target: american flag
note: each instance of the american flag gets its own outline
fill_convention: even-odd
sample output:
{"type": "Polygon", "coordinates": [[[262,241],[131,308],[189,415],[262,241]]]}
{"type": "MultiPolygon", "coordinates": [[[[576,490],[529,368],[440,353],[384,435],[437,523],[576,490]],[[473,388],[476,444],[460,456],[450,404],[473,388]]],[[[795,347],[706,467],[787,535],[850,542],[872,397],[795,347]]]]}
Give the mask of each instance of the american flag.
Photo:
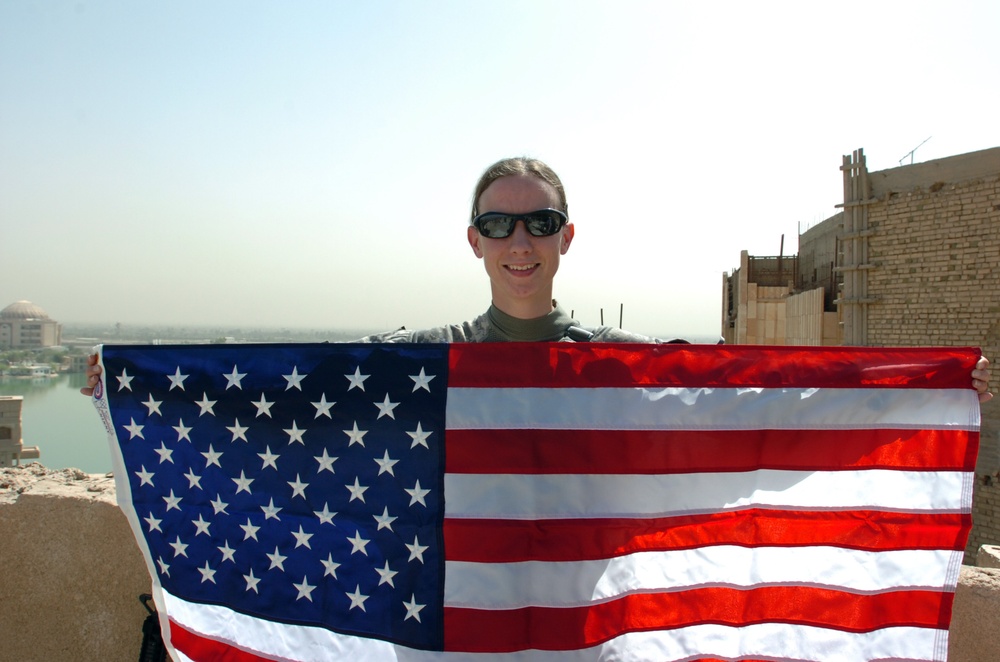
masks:
{"type": "Polygon", "coordinates": [[[968,375],[980,354],[969,349],[734,348],[575,343],[432,345],[309,344],[304,345],[102,346],[104,374],[94,400],[109,432],[119,499],[147,560],[165,636],[178,660],[497,660],[886,659],[945,660],[952,599],[969,527],[980,409],[968,375]]]}

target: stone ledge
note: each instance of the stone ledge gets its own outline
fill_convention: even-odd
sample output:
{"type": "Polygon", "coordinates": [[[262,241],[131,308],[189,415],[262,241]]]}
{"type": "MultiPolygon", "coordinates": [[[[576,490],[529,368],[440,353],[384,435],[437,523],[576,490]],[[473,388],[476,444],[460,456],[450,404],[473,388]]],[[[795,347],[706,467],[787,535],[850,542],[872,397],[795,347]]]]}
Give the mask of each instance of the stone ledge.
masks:
{"type": "Polygon", "coordinates": [[[113,478],[72,470],[51,471],[34,462],[20,467],[0,469],[0,557],[4,564],[3,598],[0,602],[0,621],[3,631],[2,658],[26,662],[56,660],[100,661],[137,659],[142,640],[141,626],[146,614],[137,596],[150,590],[149,574],[124,516],[116,504],[113,478]]]}
{"type": "Polygon", "coordinates": [[[982,545],[979,549],[976,558],[976,566],[982,568],[993,568],[1000,569],[1000,546],[992,545],[982,545]]]}

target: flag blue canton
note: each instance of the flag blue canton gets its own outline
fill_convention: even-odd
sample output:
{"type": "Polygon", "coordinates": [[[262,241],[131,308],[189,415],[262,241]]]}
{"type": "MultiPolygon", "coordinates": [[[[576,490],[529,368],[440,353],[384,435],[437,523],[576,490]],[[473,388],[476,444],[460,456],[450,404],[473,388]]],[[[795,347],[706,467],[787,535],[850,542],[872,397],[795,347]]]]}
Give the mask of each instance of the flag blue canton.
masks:
{"type": "Polygon", "coordinates": [[[290,624],[315,625],[426,649],[442,648],[444,410],[447,390],[447,346],[323,345],[271,346],[269,353],[241,351],[240,346],[160,346],[129,350],[127,361],[110,345],[103,350],[108,400],[125,463],[132,500],[161,585],[169,592],[193,602],[224,605],[244,613],[290,624]]]}

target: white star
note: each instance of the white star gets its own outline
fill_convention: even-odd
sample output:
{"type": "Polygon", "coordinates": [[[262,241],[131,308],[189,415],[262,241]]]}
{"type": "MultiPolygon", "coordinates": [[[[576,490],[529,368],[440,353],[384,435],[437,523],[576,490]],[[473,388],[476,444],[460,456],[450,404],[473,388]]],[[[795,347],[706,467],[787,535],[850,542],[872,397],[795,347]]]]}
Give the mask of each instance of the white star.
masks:
{"type": "Polygon", "coordinates": [[[359,430],[356,421],[354,421],[353,430],[344,430],[343,432],[349,436],[349,446],[350,446],[356,443],[360,444],[361,446],[365,446],[363,439],[364,435],[367,434],[367,430],[359,430]]]}
{"type": "Polygon", "coordinates": [[[198,520],[192,521],[197,530],[195,535],[203,534],[211,536],[210,535],[208,530],[211,523],[204,520],[203,516],[199,514],[198,520]]]}
{"type": "Polygon", "coordinates": [[[415,432],[406,432],[412,438],[411,449],[416,447],[418,444],[428,449],[427,439],[433,431],[427,432],[423,431],[419,421],[415,432]]]}
{"type": "Polygon", "coordinates": [[[182,374],[178,366],[174,375],[167,375],[171,382],[171,384],[168,390],[172,390],[176,387],[183,391],[184,390],[183,382],[189,375],[182,374]]]}
{"type": "Polygon", "coordinates": [[[184,440],[191,441],[189,434],[192,428],[184,425],[183,419],[179,419],[179,424],[176,426],[172,426],[178,435],[178,441],[184,440]]]}
{"type": "Polygon", "coordinates": [[[162,534],[162,530],[159,525],[163,520],[155,518],[151,512],[150,512],[149,516],[143,519],[148,525],[150,533],[154,530],[160,531],[162,534]]]}
{"type": "Polygon", "coordinates": [[[208,581],[212,582],[213,584],[216,583],[214,577],[216,570],[211,569],[209,565],[207,559],[203,568],[198,568],[198,571],[201,573],[202,577],[201,583],[208,581]]]}
{"type": "Polygon", "coordinates": [[[329,409],[337,403],[335,402],[326,402],[325,393],[322,393],[320,401],[311,403],[316,409],[316,414],[314,418],[318,418],[322,415],[332,419],[329,409]]]}
{"type": "Polygon", "coordinates": [[[222,374],[227,380],[226,391],[232,386],[235,386],[242,391],[241,379],[246,376],[246,373],[238,373],[237,367],[234,363],[232,374],[222,374]]]}
{"type": "Polygon", "coordinates": [[[243,575],[247,585],[246,587],[246,591],[252,590],[256,593],[260,594],[259,593],[257,586],[261,578],[254,577],[252,568],[249,575],[243,575]]]}
{"type": "Polygon", "coordinates": [[[252,524],[248,516],[247,523],[239,526],[244,530],[245,534],[244,540],[251,538],[258,540],[256,534],[260,527],[252,525],[252,524]]]}
{"type": "Polygon", "coordinates": [[[272,518],[276,520],[276,521],[280,521],[278,514],[283,508],[275,506],[273,502],[273,496],[270,501],[268,506],[260,506],[265,516],[265,521],[272,518]]]}
{"type": "Polygon", "coordinates": [[[335,579],[337,579],[336,570],[342,565],[333,561],[332,557],[332,553],[329,553],[327,560],[320,560],[325,569],[324,576],[331,576],[335,579]]]}
{"type": "Polygon", "coordinates": [[[393,577],[399,572],[390,570],[388,562],[386,560],[383,569],[375,568],[375,571],[380,575],[379,585],[388,583],[393,589],[394,587],[393,577]]]}
{"type": "Polygon", "coordinates": [[[262,470],[267,467],[270,466],[276,470],[277,470],[276,461],[279,457],[277,454],[272,454],[268,446],[266,446],[265,453],[263,454],[258,453],[258,455],[263,461],[262,470]]]}
{"type": "Polygon", "coordinates": [[[287,482],[293,488],[292,499],[296,496],[300,496],[305,499],[305,490],[308,486],[308,483],[301,482],[299,473],[297,473],[295,482],[287,482]]]}
{"type": "Polygon", "coordinates": [[[386,506],[382,515],[373,515],[373,517],[378,524],[377,531],[386,528],[392,531],[392,522],[398,517],[389,516],[386,506]]]}
{"type": "Polygon", "coordinates": [[[258,410],[256,417],[259,417],[265,415],[270,418],[271,417],[270,409],[275,403],[267,401],[264,393],[262,391],[260,402],[251,402],[258,410]]]}
{"type": "Polygon", "coordinates": [[[309,543],[309,539],[315,534],[305,533],[300,523],[298,532],[290,532],[296,540],[295,548],[302,546],[311,549],[311,545],[309,543]]]}
{"type": "Polygon", "coordinates": [[[364,385],[364,381],[371,376],[369,375],[362,375],[360,372],[360,367],[357,367],[354,375],[344,375],[351,382],[347,390],[349,391],[356,387],[363,391],[365,390],[364,385]]]}
{"type": "Polygon", "coordinates": [[[187,473],[183,475],[188,479],[189,483],[189,488],[192,489],[196,488],[202,489],[200,483],[201,477],[193,473],[193,469],[189,468],[187,473]]]}
{"type": "Polygon", "coordinates": [[[236,494],[238,494],[242,491],[246,491],[247,493],[253,495],[249,488],[254,479],[245,477],[245,472],[241,470],[240,478],[232,478],[233,482],[237,484],[236,494]]]}
{"type": "Polygon", "coordinates": [[[435,375],[426,375],[423,367],[422,366],[419,375],[412,375],[408,376],[415,382],[412,392],[414,392],[421,388],[422,388],[430,393],[429,382],[435,378],[435,375]]]}
{"type": "Polygon", "coordinates": [[[160,568],[160,574],[164,575],[169,577],[169,565],[164,561],[162,557],[158,557],[157,562],[160,568]]]}
{"type": "Polygon", "coordinates": [[[327,523],[333,525],[332,519],[338,513],[335,511],[330,511],[328,507],[328,503],[325,503],[323,511],[314,511],[314,514],[320,519],[320,524],[327,523]]]}
{"type": "Polygon", "coordinates": [[[416,537],[415,535],[413,544],[404,544],[410,552],[410,555],[408,561],[418,560],[422,563],[424,563],[423,552],[429,549],[429,547],[420,545],[417,535],[416,537]]]}
{"type": "Polygon", "coordinates": [[[374,461],[380,466],[378,476],[386,472],[394,476],[393,467],[399,460],[392,459],[389,457],[388,450],[386,450],[382,459],[375,458],[374,461]]]}
{"type": "Polygon", "coordinates": [[[405,600],[403,604],[407,612],[404,621],[412,617],[419,622],[421,621],[419,613],[426,605],[418,604],[415,601],[415,594],[411,594],[411,600],[408,604],[405,600]]]}
{"type": "Polygon", "coordinates": [[[333,463],[340,458],[334,456],[332,457],[328,455],[327,450],[324,448],[322,456],[314,456],[314,458],[319,464],[319,468],[316,473],[320,473],[325,470],[335,473],[333,469],[333,463]]]}
{"type": "Polygon", "coordinates": [[[130,440],[137,437],[145,439],[142,433],[143,427],[142,425],[138,425],[134,420],[134,418],[130,418],[130,425],[124,426],[123,425],[124,429],[128,430],[130,434],[130,440]]]}
{"type": "Polygon", "coordinates": [[[267,552],[266,556],[270,559],[271,563],[269,569],[277,568],[282,571],[284,571],[283,563],[288,557],[280,554],[278,547],[276,546],[273,554],[267,552]]]}
{"type": "Polygon", "coordinates": [[[189,545],[181,543],[179,536],[177,536],[174,542],[168,544],[174,549],[175,555],[174,553],[175,558],[178,556],[183,556],[187,557],[186,549],[189,545]]]}
{"type": "Polygon", "coordinates": [[[221,464],[219,462],[219,458],[221,458],[222,452],[218,452],[214,451],[213,445],[211,443],[207,452],[200,452],[206,459],[206,468],[213,464],[221,468],[221,464]]]}
{"type": "Polygon", "coordinates": [[[351,601],[350,610],[358,606],[362,611],[366,611],[363,603],[369,598],[360,593],[360,587],[358,584],[354,593],[345,593],[350,599],[351,601]]]}
{"type": "Polygon", "coordinates": [[[169,496],[162,497],[167,505],[166,511],[168,512],[172,509],[180,510],[179,505],[181,498],[174,495],[172,488],[169,496]]]}
{"type": "Polygon", "coordinates": [[[354,485],[345,485],[345,488],[351,492],[351,496],[349,502],[356,499],[365,502],[364,493],[368,488],[367,486],[360,486],[358,478],[356,477],[354,485]]]}
{"type": "Polygon", "coordinates": [[[234,426],[230,427],[228,426],[225,428],[232,433],[232,440],[234,443],[237,439],[241,439],[246,442],[247,441],[246,433],[249,428],[240,425],[238,418],[235,418],[234,426]]]}
{"type": "Polygon", "coordinates": [[[394,419],[393,409],[400,403],[394,403],[390,401],[388,393],[387,393],[383,402],[381,403],[372,403],[379,409],[379,413],[377,419],[387,416],[394,419]]]}
{"type": "Polygon", "coordinates": [[[150,416],[154,413],[161,415],[163,415],[159,409],[159,405],[162,404],[162,401],[158,401],[153,398],[151,394],[150,394],[147,401],[143,403],[147,408],[150,416]]]}
{"type": "Polygon", "coordinates": [[[312,602],[311,593],[316,587],[308,584],[307,578],[304,574],[303,580],[301,584],[292,584],[297,589],[298,593],[296,600],[304,598],[311,602],[312,602]]]}
{"type": "Polygon", "coordinates": [[[301,391],[301,387],[300,382],[308,375],[306,374],[299,375],[297,372],[297,366],[294,366],[291,375],[282,375],[288,383],[285,390],[289,390],[294,387],[301,391]]]}
{"type": "Polygon", "coordinates": [[[228,505],[228,503],[221,501],[221,494],[216,497],[216,499],[210,502],[216,515],[220,514],[229,514],[224,511],[228,505]]]}
{"type": "Polygon", "coordinates": [[[228,545],[228,541],[224,541],[224,546],[216,548],[222,553],[222,558],[221,562],[225,562],[227,560],[235,563],[234,555],[236,550],[228,545]]]}
{"type": "Polygon", "coordinates": [[[214,416],[214,412],[213,407],[217,401],[212,401],[207,398],[207,393],[203,392],[203,396],[202,400],[195,403],[200,407],[199,417],[206,413],[210,414],[214,416]]]}
{"type": "Polygon", "coordinates": [[[362,553],[367,557],[366,545],[371,541],[361,538],[359,530],[356,530],[356,534],[354,538],[350,538],[346,539],[352,544],[352,554],[360,551],[362,553]]]}
{"type": "Polygon", "coordinates": [[[431,491],[428,489],[421,489],[419,480],[417,480],[414,488],[410,489],[405,489],[403,490],[411,496],[410,507],[416,503],[426,506],[424,498],[431,491]]]}
{"type": "Polygon", "coordinates": [[[140,487],[147,484],[154,487],[153,481],[154,473],[145,471],[147,470],[141,464],[140,471],[134,472],[140,479],[140,487]]]}
{"type": "Polygon", "coordinates": [[[130,383],[134,378],[134,376],[129,376],[127,373],[127,369],[123,369],[122,375],[116,377],[119,383],[119,393],[124,389],[131,391],[130,383]]]}
{"type": "Polygon", "coordinates": [[[160,456],[160,463],[168,462],[173,463],[172,456],[172,450],[166,448],[165,443],[161,441],[161,448],[153,450],[160,456]]]}
{"type": "Polygon", "coordinates": [[[295,443],[296,441],[304,445],[303,435],[306,430],[304,429],[298,429],[295,421],[293,419],[293,424],[291,429],[284,429],[284,432],[289,435],[289,444],[295,443]]]}

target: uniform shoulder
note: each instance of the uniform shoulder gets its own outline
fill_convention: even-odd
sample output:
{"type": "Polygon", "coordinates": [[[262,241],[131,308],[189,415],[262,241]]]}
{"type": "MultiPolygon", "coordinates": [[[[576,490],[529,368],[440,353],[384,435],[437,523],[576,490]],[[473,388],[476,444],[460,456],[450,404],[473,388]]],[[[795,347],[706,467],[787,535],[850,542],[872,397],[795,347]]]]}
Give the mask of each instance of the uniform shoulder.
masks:
{"type": "Polygon", "coordinates": [[[645,343],[650,344],[676,343],[687,344],[688,340],[678,339],[665,340],[631,332],[614,327],[602,326],[592,330],[593,335],[590,337],[590,341],[595,342],[645,343]]]}
{"type": "Polygon", "coordinates": [[[426,329],[414,330],[408,330],[404,327],[390,332],[375,334],[362,338],[358,342],[369,343],[442,343],[485,342],[488,331],[488,322],[485,315],[481,315],[475,319],[458,324],[454,324],[426,329]]]}

